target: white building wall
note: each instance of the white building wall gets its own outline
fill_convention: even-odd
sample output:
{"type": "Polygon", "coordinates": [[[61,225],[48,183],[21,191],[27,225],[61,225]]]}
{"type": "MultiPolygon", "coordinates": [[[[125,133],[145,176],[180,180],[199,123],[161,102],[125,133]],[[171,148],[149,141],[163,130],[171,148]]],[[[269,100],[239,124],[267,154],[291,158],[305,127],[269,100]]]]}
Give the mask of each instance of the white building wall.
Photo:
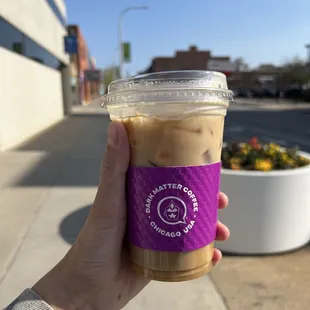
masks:
{"type": "Polygon", "coordinates": [[[0,146],[0,150],[12,148],[63,118],[63,106],[61,76],[59,71],[52,69],[14,53],[0,47],[0,146]]]}
{"type": "Polygon", "coordinates": [[[62,15],[66,18],[65,19],[67,18],[67,14],[65,2],[64,0],[54,0],[54,1],[62,15]]]}
{"type": "MultiPolygon", "coordinates": [[[[62,119],[64,115],[63,106],[63,100],[61,72],[34,61],[24,56],[15,53],[0,46],[0,150],[5,150],[16,146],[36,134],[62,119]]],[[[64,51],[64,37],[66,34],[66,30],[61,24],[48,4],[45,0],[0,0],[0,17],[2,17],[65,64],[68,64],[69,58],[64,51]]],[[[65,6],[63,0],[57,0],[57,5],[61,10],[65,12],[65,6]]]]}
{"type": "MultiPolygon", "coordinates": [[[[69,61],[69,57],[64,52],[64,37],[66,34],[66,29],[61,24],[48,4],[45,0],[0,0],[0,15],[14,26],[24,33],[47,50],[56,57],[66,63],[69,61]]],[[[61,3],[60,0],[57,2],[61,3]]]]}

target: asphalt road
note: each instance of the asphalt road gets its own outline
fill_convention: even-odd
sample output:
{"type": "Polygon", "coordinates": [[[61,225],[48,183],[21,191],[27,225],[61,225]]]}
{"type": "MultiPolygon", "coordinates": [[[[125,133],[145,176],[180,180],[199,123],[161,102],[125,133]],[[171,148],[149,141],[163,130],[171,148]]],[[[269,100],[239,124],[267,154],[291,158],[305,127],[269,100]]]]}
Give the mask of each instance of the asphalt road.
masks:
{"type": "MultiPolygon", "coordinates": [[[[310,106],[306,109],[299,109],[293,108],[290,110],[280,110],[281,103],[278,108],[274,101],[262,100],[242,100],[238,99],[237,103],[231,107],[228,111],[225,122],[224,141],[235,140],[247,140],[254,136],[264,141],[272,141],[286,147],[291,147],[298,146],[303,151],[310,152],[310,106]],[[269,105],[274,105],[274,109],[263,108],[269,105]]],[[[99,98],[87,107],[76,108],[74,112],[87,113],[95,113],[106,114],[106,110],[100,108],[101,102],[99,98]]]]}
{"type": "Polygon", "coordinates": [[[247,140],[254,136],[255,136],[264,141],[272,141],[286,147],[298,146],[300,150],[310,152],[310,109],[300,110],[288,110],[284,111],[268,110],[259,110],[248,108],[236,108],[229,109],[226,117],[224,135],[224,141],[235,140],[247,140]]]}

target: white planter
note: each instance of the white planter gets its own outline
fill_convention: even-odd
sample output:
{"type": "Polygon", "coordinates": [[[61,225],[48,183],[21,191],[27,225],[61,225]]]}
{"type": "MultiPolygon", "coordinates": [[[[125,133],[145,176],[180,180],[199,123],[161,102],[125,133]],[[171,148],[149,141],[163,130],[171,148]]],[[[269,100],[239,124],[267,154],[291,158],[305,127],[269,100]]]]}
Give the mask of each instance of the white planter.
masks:
{"type": "MultiPolygon", "coordinates": [[[[236,171],[223,169],[221,179],[221,190],[229,196],[230,203],[228,208],[220,212],[219,219],[228,226],[231,232],[230,238],[224,242],[217,242],[216,247],[223,251],[238,254],[267,254],[284,252],[293,250],[303,246],[310,241],[310,165],[300,168],[289,170],[265,172],[253,171],[236,171]]],[[[310,154],[300,153],[300,155],[310,158],[310,154]]]]}

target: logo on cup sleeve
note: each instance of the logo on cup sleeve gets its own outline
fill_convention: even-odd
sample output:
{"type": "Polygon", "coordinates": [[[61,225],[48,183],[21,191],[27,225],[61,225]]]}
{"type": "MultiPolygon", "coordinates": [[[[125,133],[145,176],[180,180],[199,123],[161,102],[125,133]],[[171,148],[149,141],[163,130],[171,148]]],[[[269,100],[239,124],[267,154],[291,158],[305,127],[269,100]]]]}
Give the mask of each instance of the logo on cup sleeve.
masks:
{"type": "Polygon", "coordinates": [[[186,205],[183,200],[178,197],[173,196],[169,196],[164,198],[160,200],[157,206],[157,210],[159,218],[165,223],[169,225],[186,224],[187,209],[186,205]]]}

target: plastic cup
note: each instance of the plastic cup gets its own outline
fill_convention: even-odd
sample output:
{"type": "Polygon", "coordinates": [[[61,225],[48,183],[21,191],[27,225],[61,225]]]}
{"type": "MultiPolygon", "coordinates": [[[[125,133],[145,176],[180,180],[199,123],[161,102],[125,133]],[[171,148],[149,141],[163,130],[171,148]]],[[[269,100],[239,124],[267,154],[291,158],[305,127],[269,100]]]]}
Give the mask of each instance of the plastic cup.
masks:
{"type": "Polygon", "coordinates": [[[218,210],[218,196],[220,184],[221,156],[224,121],[228,105],[232,100],[232,92],[228,90],[225,75],[219,72],[201,71],[177,71],[149,74],[116,81],[110,84],[108,94],[103,97],[104,105],[109,112],[112,120],[122,122],[127,130],[130,147],[130,164],[127,175],[128,241],[130,245],[130,256],[134,270],[150,279],[170,282],[194,279],[206,274],[212,268],[213,244],[215,239],[218,210]]]}

